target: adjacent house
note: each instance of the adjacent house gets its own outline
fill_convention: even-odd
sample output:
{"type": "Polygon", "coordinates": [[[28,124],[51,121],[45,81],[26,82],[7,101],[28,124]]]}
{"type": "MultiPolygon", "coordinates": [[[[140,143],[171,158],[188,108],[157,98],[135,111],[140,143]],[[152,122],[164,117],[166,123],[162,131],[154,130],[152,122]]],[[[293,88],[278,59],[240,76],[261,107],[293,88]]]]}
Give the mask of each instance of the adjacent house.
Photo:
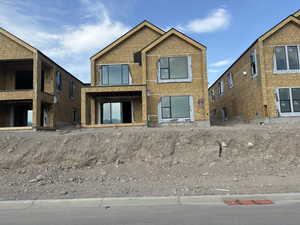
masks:
{"type": "Polygon", "coordinates": [[[209,126],[209,106],[207,88],[206,47],[173,28],[166,32],[147,21],[144,21],[96,54],[91,57],[91,85],[81,89],[81,126],[86,127],[133,126],[141,126],[145,125],[154,126],[181,122],[197,123],[201,126],[209,126]]]}
{"type": "Polygon", "coordinates": [[[80,122],[80,90],[83,84],[77,79],[38,50],[13,35],[7,31],[0,28],[0,130],[19,129],[29,129],[54,128],[76,124],[80,122]]]}
{"type": "Polygon", "coordinates": [[[258,122],[263,121],[286,121],[286,117],[290,121],[299,120],[300,112],[300,10],[282,21],[257,39],[216,81],[209,89],[210,113],[211,122],[218,122],[226,120],[233,120],[254,121],[258,122]]]}

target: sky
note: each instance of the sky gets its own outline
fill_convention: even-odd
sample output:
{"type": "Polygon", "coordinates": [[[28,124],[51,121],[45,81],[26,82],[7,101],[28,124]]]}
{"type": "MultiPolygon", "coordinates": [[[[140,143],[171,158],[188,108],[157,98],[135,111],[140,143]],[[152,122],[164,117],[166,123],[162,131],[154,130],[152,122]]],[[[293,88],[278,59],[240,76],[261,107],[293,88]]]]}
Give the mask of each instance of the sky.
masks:
{"type": "Polygon", "coordinates": [[[192,0],[73,0],[0,0],[0,26],[40,50],[83,82],[90,82],[90,57],[125,33],[143,20],[147,20],[165,30],[174,27],[207,47],[208,73],[208,78],[210,86],[257,38],[285,18],[300,9],[300,0],[212,0],[208,1],[192,0]]]}

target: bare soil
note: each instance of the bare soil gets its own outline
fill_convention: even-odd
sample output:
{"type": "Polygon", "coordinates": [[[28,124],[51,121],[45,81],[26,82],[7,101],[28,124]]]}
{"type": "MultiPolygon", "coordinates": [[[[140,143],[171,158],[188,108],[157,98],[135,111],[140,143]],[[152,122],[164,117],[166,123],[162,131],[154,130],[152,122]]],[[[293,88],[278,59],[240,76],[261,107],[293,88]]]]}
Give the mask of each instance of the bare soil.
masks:
{"type": "Polygon", "coordinates": [[[36,132],[0,132],[0,200],[71,198],[110,197],[185,195],[230,194],[292,192],[300,192],[300,125],[232,125],[206,128],[183,126],[177,126],[165,128],[119,128],[85,129],[36,132]]]}

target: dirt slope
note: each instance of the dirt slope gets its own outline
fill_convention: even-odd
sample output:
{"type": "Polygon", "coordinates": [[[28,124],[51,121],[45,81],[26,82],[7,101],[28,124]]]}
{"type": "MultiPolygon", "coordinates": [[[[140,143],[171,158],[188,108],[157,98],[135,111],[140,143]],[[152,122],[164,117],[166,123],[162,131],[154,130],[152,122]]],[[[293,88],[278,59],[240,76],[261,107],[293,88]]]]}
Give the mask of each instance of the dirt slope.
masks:
{"type": "Polygon", "coordinates": [[[194,127],[140,128],[85,129],[73,131],[37,132],[0,132],[0,199],[32,199],[117,196],[184,195],[241,193],[288,192],[300,191],[300,128],[296,125],[291,126],[283,125],[271,126],[238,125],[231,127],[214,127],[207,129],[202,129],[194,127]]]}

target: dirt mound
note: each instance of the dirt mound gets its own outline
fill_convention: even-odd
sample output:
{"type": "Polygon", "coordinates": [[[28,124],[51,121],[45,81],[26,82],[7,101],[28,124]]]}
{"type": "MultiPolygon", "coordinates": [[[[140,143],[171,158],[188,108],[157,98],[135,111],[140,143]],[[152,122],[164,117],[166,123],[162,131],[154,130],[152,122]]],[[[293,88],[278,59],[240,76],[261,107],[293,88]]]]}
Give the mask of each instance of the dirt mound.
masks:
{"type": "MultiPolygon", "coordinates": [[[[149,195],[167,195],[177,193],[187,194],[214,193],[218,187],[233,192],[250,192],[261,185],[264,187],[274,180],[288,177],[292,180],[292,176],[297,175],[300,167],[300,131],[299,127],[255,126],[246,125],[233,127],[215,127],[207,129],[192,127],[150,128],[127,128],[93,129],[70,131],[44,132],[0,132],[0,169],[2,190],[10,196],[8,189],[15,188],[20,198],[26,198],[36,192],[40,192],[50,186],[62,192],[71,185],[75,192],[74,196],[83,197],[103,195],[108,196],[149,195]],[[93,192],[91,187],[98,187],[100,192],[93,192]],[[237,188],[232,188],[232,182],[238,182],[237,188]],[[240,190],[243,187],[253,187],[244,191],[240,190]],[[258,184],[254,183],[259,179],[263,180],[258,184]],[[81,187],[84,194],[79,194],[81,187]]],[[[45,191],[43,197],[52,198],[51,194],[45,196],[45,191]]],[[[281,180],[277,187],[281,185],[281,180]]],[[[72,196],[69,192],[68,197],[72,196]]]]}

